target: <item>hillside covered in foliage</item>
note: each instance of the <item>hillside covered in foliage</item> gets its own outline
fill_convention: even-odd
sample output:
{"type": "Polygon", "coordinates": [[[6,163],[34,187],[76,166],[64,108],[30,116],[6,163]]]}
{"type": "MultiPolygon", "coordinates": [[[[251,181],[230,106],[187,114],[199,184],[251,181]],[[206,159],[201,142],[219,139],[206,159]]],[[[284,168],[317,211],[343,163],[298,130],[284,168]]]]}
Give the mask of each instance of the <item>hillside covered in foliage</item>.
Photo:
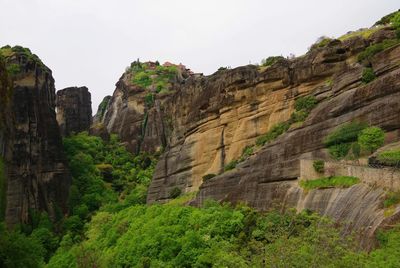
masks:
{"type": "Polygon", "coordinates": [[[12,231],[8,231],[2,223],[0,230],[0,255],[1,267],[205,267],[397,267],[400,263],[400,226],[386,232],[381,232],[378,238],[380,247],[368,254],[358,248],[356,234],[345,237],[340,236],[340,228],[329,220],[307,211],[298,214],[293,211],[280,212],[274,211],[262,213],[243,205],[233,206],[209,201],[202,207],[198,208],[186,205],[187,201],[193,198],[193,194],[182,195],[164,205],[145,205],[145,196],[152,174],[157,156],[145,155],[134,156],[126,151],[114,135],[107,143],[96,137],[90,136],[86,133],[82,133],[64,139],[64,149],[67,154],[73,177],[69,203],[70,211],[68,215],[60,215],[54,224],[45,213],[31,212],[31,225],[19,225],[12,231]]]}

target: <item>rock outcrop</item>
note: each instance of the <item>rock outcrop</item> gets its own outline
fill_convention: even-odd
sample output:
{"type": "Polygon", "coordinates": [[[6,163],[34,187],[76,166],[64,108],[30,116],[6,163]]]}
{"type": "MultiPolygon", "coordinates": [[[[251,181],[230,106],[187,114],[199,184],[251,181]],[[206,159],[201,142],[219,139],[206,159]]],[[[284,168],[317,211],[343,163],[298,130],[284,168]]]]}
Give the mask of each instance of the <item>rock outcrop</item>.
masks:
{"type": "Polygon", "coordinates": [[[104,122],[110,132],[118,133],[131,151],[165,149],[158,164],[148,192],[148,203],[168,201],[174,188],[179,188],[184,192],[199,191],[194,204],[200,204],[208,198],[235,203],[240,201],[262,210],[267,210],[277,205],[281,208],[296,207],[300,209],[312,209],[341,221],[353,223],[348,226],[356,228],[367,227],[369,236],[386,220],[383,214],[382,203],[384,191],[361,185],[346,189],[317,190],[307,193],[298,186],[298,178],[300,173],[299,160],[306,157],[328,158],[322,141],[336,126],[355,120],[382,127],[387,133],[387,142],[400,140],[400,45],[395,45],[377,54],[363,64],[358,62],[357,55],[370,45],[392,36],[394,30],[384,27],[367,39],[359,35],[343,41],[334,40],[323,46],[315,46],[304,56],[289,60],[281,59],[270,67],[246,66],[230,70],[221,70],[210,76],[190,76],[172,83],[172,91],[168,94],[157,94],[152,108],[144,105],[148,90],[133,83],[129,72],[125,73],[117,84],[117,88],[111,100],[104,122]],[[289,120],[293,113],[295,100],[300,97],[314,95],[319,103],[303,123],[293,124],[287,132],[269,144],[231,171],[224,172],[224,167],[230,162],[240,157],[244,148],[255,143],[256,139],[267,132],[276,124],[289,120]],[[362,73],[366,67],[372,67],[377,79],[368,84],[362,83],[362,73]],[[219,175],[203,183],[202,177],[208,174],[219,175]]]}
{"type": "Polygon", "coordinates": [[[1,128],[0,141],[2,149],[0,153],[5,163],[5,195],[6,199],[5,218],[7,225],[13,225],[21,222],[25,223],[29,222],[30,213],[34,211],[45,211],[54,219],[57,213],[65,213],[67,209],[68,190],[70,185],[71,179],[63,152],[62,143],[55,112],[55,93],[54,80],[50,70],[40,60],[37,56],[31,53],[28,49],[17,46],[12,48],[7,46],[0,49],[0,53],[5,60],[5,66],[0,65],[0,75],[2,79],[0,87],[2,105],[6,101],[7,106],[1,107],[1,117],[6,119],[1,128]],[[13,80],[12,85],[2,82],[13,80]]]}
{"type": "Polygon", "coordinates": [[[105,114],[109,106],[112,96],[105,96],[102,101],[99,105],[96,113],[94,117],[93,118],[93,125],[103,123],[105,114]]]}
{"type": "Polygon", "coordinates": [[[62,136],[67,136],[73,133],[78,133],[84,131],[88,131],[92,123],[91,95],[87,87],[69,87],[62,90],[57,91],[57,99],[56,103],[57,113],[57,121],[59,125],[62,136]]]}
{"type": "MultiPolygon", "coordinates": [[[[126,147],[131,151],[135,153],[142,151],[151,152],[161,151],[168,143],[167,139],[175,135],[171,135],[172,129],[173,112],[182,107],[172,105],[171,100],[176,96],[176,92],[180,90],[179,87],[190,74],[184,67],[178,68],[183,65],[177,65],[176,72],[173,76],[168,76],[168,81],[164,81],[170,86],[158,93],[154,85],[150,85],[146,88],[142,86],[132,83],[135,74],[132,70],[136,63],[134,62],[129,70],[125,72],[116,84],[116,89],[111,99],[104,116],[103,123],[106,127],[109,133],[113,133],[118,134],[122,141],[126,143],[126,147]]],[[[152,62],[141,64],[143,65],[148,64],[150,68],[156,68],[152,62]]],[[[172,68],[168,64],[165,68],[172,68]]],[[[153,76],[157,77],[157,73],[153,76]]]]}

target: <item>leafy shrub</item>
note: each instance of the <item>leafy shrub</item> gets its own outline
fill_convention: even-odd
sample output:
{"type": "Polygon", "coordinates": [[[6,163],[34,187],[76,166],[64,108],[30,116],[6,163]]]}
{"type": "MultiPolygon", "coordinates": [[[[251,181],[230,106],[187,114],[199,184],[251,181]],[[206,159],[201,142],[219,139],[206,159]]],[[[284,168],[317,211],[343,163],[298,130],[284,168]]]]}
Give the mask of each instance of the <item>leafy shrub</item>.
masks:
{"type": "Polygon", "coordinates": [[[386,15],[380,19],[380,20],[375,23],[374,25],[384,25],[388,24],[392,21],[394,17],[399,15],[400,13],[399,11],[395,11],[397,12],[393,12],[387,15],[386,15]]]}
{"type": "Polygon", "coordinates": [[[366,123],[360,122],[349,122],[351,123],[346,123],[342,125],[336,129],[325,138],[324,143],[327,147],[344,143],[350,143],[354,142],[358,140],[358,136],[361,132],[364,129],[368,126],[366,123]]]}
{"type": "Polygon", "coordinates": [[[7,71],[9,75],[14,76],[20,73],[21,71],[20,65],[16,64],[11,64],[7,66],[7,71]]]}
{"type": "Polygon", "coordinates": [[[268,67],[266,66],[271,66],[280,60],[284,59],[284,57],[282,56],[271,56],[267,58],[262,60],[261,62],[261,66],[268,67]]]}
{"type": "Polygon", "coordinates": [[[358,55],[358,61],[361,62],[366,61],[364,60],[369,60],[378,53],[387,49],[397,44],[398,42],[398,40],[384,40],[383,42],[376,44],[371,45],[358,55]]]}
{"type": "Polygon", "coordinates": [[[132,80],[132,84],[133,83],[144,88],[146,88],[152,84],[152,81],[149,74],[143,71],[142,71],[135,74],[132,80]]]}
{"type": "Polygon", "coordinates": [[[227,171],[235,169],[238,163],[238,161],[237,160],[233,160],[227,164],[224,168],[224,171],[227,171]]]}
{"type": "Polygon", "coordinates": [[[284,133],[289,129],[290,125],[288,122],[283,122],[275,125],[265,134],[258,138],[257,137],[256,144],[258,146],[262,146],[271,141],[275,139],[279,136],[284,133]]]}
{"type": "Polygon", "coordinates": [[[158,81],[156,84],[156,92],[159,93],[163,92],[164,91],[168,90],[169,84],[165,81],[158,81]]]}
{"type": "Polygon", "coordinates": [[[375,151],[384,144],[385,134],[383,130],[381,128],[377,127],[368,127],[370,128],[363,129],[359,135],[358,138],[358,142],[361,147],[362,148],[369,151],[369,152],[373,152],[375,151]]]}
{"type": "Polygon", "coordinates": [[[400,11],[398,11],[398,13],[397,11],[391,19],[391,22],[394,27],[395,27],[396,31],[396,36],[399,40],[400,38],[400,11]]]}
{"type": "Polygon", "coordinates": [[[337,159],[337,160],[345,158],[348,154],[350,150],[351,144],[352,143],[343,143],[341,144],[337,144],[329,146],[328,150],[330,155],[335,159],[337,159]]]}
{"type": "Polygon", "coordinates": [[[148,107],[152,107],[154,104],[154,98],[155,100],[154,94],[150,93],[148,93],[145,97],[144,99],[145,103],[148,107]]]}
{"type": "Polygon", "coordinates": [[[254,153],[254,146],[247,146],[242,150],[242,154],[240,158],[239,157],[239,162],[241,162],[245,160],[249,157],[254,153]]]}
{"type": "Polygon", "coordinates": [[[376,79],[376,76],[372,68],[365,68],[363,71],[361,81],[365,84],[367,84],[371,82],[376,79]]]}
{"type": "Polygon", "coordinates": [[[371,37],[372,35],[373,34],[383,28],[383,26],[377,26],[379,27],[374,27],[370,28],[362,29],[355,31],[350,32],[338,38],[340,41],[344,41],[354,37],[362,37],[363,39],[367,39],[371,37]]]}
{"type": "Polygon", "coordinates": [[[136,205],[140,204],[144,204],[146,203],[147,191],[147,186],[142,184],[139,184],[126,195],[124,202],[125,203],[124,206],[127,207],[136,205]]]}
{"type": "Polygon", "coordinates": [[[359,183],[360,181],[357,177],[343,176],[334,176],[332,177],[324,177],[313,180],[301,181],[300,184],[303,188],[307,190],[316,189],[332,188],[333,187],[346,188],[359,183]]]}
{"type": "Polygon", "coordinates": [[[322,160],[315,160],[313,163],[313,167],[315,171],[319,173],[323,173],[324,172],[324,168],[325,162],[322,160]]]}
{"type": "Polygon", "coordinates": [[[391,24],[392,22],[393,27],[397,28],[395,29],[400,29],[400,11],[399,11],[395,13],[394,13],[392,17],[390,19],[391,24]]]}
{"type": "Polygon", "coordinates": [[[169,196],[170,198],[174,199],[180,196],[182,192],[182,190],[180,188],[176,187],[175,187],[170,191],[169,196]]]}
{"type": "Polygon", "coordinates": [[[305,96],[307,97],[302,97],[298,98],[295,102],[295,112],[293,112],[289,121],[290,124],[299,122],[303,122],[308,116],[311,110],[316,106],[317,102],[316,98],[313,96],[305,96]]]}
{"type": "Polygon", "coordinates": [[[400,150],[388,150],[390,151],[385,151],[378,154],[377,159],[382,163],[389,166],[400,166],[400,150]]]}
{"type": "Polygon", "coordinates": [[[400,203],[400,192],[388,192],[384,201],[384,207],[387,208],[395,205],[400,203]]]}
{"type": "MultiPolygon", "coordinates": [[[[111,135],[110,140],[106,142],[99,137],[89,136],[87,132],[83,132],[63,139],[64,148],[69,164],[73,178],[72,185],[70,189],[68,204],[71,212],[70,216],[77,216],[83,220],[89,220],[92,213],[100,207],[106,204],[114,204],[119,199],[122,207],[128,204],[134,205],[133,201],[138,201],[141,205],[145,200],[147,188],[151,180],[155,165],[156,160],[152,155],[142,154],[135,156],[128,152],[120,143],[116,135],[111,135]],[[111,187],[105,183],[112,181],[111,187]]],[[[65,228],[73,228],[69,231],[77,232],[83,225],[76,222],[76,217],[65,224],[65,228]]]]}
{"type": "Polygon", "coordinates": [[[29,237],[17,231],[8,231],[4,223],[0,223],[0,267],[10,268],[15,267],[42,267],[44,263],[44,258],[46,254],[46,250],[41,243],[39,239],[35,236],[29,237]]]}
{"type": "Polygon", "coordinates": [[[83,252],[90,253],[95,257],[90,267],[143,267],[144,264],[153,267],[250,267],[272,267],[278,263],[285,267],[308,267],[312,265],[316,267],[357,267],[358,262],[351,239],[342,239],[339,232],[330,221],[309,212],[296,213],[291,211],[282,214],[278,212],[260,213],[246,206],[234,208],[228,205],[220,205],[215,202],[207,202],[204,207],[200,208],[172,204],[130,207],[115,213],[100,212],[93,219],[88,228],[86,241],[70,245],[69,239],[65,238],[64,246],[51,260],[52,264],[63,264],[63,267],[74,267],[83,252]]]}
{"type": "Polygon", "coordinates": [[[204,182],[209,180],[215,177],[217,175],[215,174],[207,174],[202,177],[203,181],[204,182]]]}
{"type": "Polygon", "coordinates": [[[304,122],[307,118],[309,114],[309,112],[304,110],[300,110],[302,111],[296,111],[292,113],[289,122],[291,123],[304,122]]]}
{"type": "Polygon", "coordinates": [[[304,110],[309,111],[310,111],[316,106],[317,102],[315,96],[305,96],[307,97],[302,97],[298,98],[295,102],[295,110],[298,111],[304,110]]]}
{"type": "Polygon", "coordinates": [[[352,146],[358,146],[353,144],[358,141],[358,137],[363,129],[367,128],[367,124],[360,122],[350,122],[352,123],[347,123],[343,125],[336,129],[325,138],[324,143],[328,150],[331,156],[336,159],[341,159],[347,156],[352,146]]]}
{"type": "Polygon", "coordinates": [[[333,39],[326,36],[323,36],[319,37],[315,43],[311,46],[311,49],[326,47],[333,39]]]}

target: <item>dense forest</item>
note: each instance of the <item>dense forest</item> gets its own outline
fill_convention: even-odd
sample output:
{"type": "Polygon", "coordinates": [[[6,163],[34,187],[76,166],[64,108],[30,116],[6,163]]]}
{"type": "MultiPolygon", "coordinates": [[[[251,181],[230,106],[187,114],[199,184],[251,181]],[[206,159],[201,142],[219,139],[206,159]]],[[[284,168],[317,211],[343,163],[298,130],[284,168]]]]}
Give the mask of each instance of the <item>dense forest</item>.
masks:
{"type": "Polygon", "coordinates": [[[73,184],[70,190],[69,207],[69,215],[59,215],[54,224],[46,214],[30,211],[30,225],[19,225],[9,232],[2,223],[0,227],[0,253],[1,267],[221,267],[400,267],[400,225],[388,231],[380,232],[377,238],[378,248],[369,253],[362,251],[358,246],[356,233],[342,236],[338,225],[309,211],[304,211],[298,214],[293,211],[280,211],[258,212],[243,204],[235,206],[228,204],[219,204],[210,200],[202,207],[193,207],[186,204],[194,194],[179,195],[167,204],[145,205],[146,193],[158,155],[132,155],[120,144],[116,136],[112,136],[107,142],[84,132],[64,139],[64,148],[68,158],[73,177],[73,184]]]}

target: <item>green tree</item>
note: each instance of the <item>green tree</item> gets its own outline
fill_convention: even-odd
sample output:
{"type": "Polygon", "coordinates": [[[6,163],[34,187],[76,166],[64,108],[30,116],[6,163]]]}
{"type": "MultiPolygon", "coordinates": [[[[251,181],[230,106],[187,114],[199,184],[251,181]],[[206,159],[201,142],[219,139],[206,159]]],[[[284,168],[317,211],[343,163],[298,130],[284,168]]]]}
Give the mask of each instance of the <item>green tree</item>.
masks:
{"type": "Polygon", "coordinates": [[[362,75],[362,79],[361,79],[363,83],[367,84],[371,82],[376,79],[376,76],[372,68],[365,68],[363,71],[362,75]]]}
{"type": "Polygon", "coordinates": [[[360,135],[358,137],[358,143],[360,144],[361,148],[366,150],[372,153],[373,152],[375,151],[384,144],[385,134],[383,130],[381,128],[377,127],[370,127],[361,131],[360,135]]]}
{"type": "Polygon", "coordinates": [[[44,263],[44,256],[46,255],[46,251],[43,247],[39,239],[35,236],[29,237],[17,231],[7,231],[4,224],[0,223],[0,267],[10,268],[29,267],[42,267],[44,263]]]}

